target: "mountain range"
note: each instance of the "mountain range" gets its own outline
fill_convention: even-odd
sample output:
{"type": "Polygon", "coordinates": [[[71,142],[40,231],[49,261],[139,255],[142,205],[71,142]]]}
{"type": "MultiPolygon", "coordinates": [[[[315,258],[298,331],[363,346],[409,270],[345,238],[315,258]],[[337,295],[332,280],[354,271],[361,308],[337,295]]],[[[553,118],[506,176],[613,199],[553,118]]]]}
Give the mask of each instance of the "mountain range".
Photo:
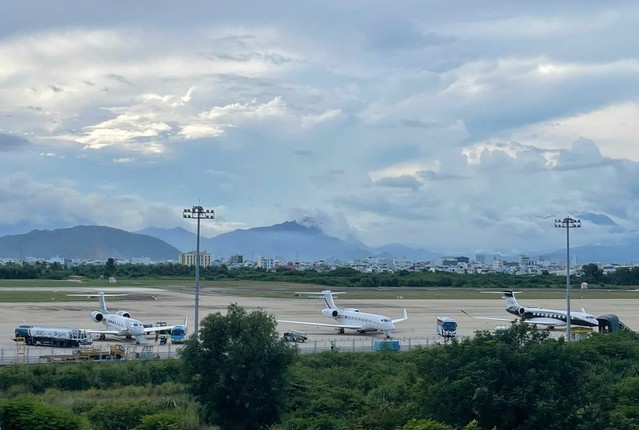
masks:
{"type": "MultiPolygon", "coordinates": [[[[34,230],[25,234],[0,236],[0,258],[18,258],[22,257],[49,258],[57,257],[105,260],[110,257],[121,259],[144,258],[154,261],[176,261],[180,252],[196,251],[196,235],[182,228],[165,229],[152,227],[133,232],[102,226],[78,226],[69,228],[52,230],[34,230]]],[[[423,249],[416,249],[400,244],[391,244],[373,248],[354,240],[347,241],[324,234],[319,228],[304,226],[294,221],[289,221],[271,226],[246,229],[240,229],[210,238],[200,236],[200,250],[211,253],[214,258],[227,258],[233,255],[242,255],[245,260],[253,260],[262,256],[287,261],[314,261],[332,259],[347,261],[370,257],[403,257],[414,262],[440,258],[441,254],[423,249]]],[[[571,262],[581,264],[591,262],[614,263],[631,263],[639,260],[639,242],[615,246],[588,245],[571,248],[571,262]]],[[[539,254],[528,253],[531,259],[543,258],[549,260],[561,262],[565,261],[566,249],[561,249],[539,254]]],[[[518,256],[501,256],[501,260],[516,261],[518,256]]],[[[467,257],[474,258],[474,253],[468,253],[467,257]]]]}
{"type": "MultiPolygon", "coordinates": [[[[360,242],[344,240],[326,235],[318,227],[306,227],[294,221],[289,221],[271,226],[246,229],[240,229],[210,238],[200,237],[200,250],[209,252],[215,257],[222,256],[243,255],[245,259],[253,260],[261,256],[275,258],[285,261],[314,261],[332,259],[346,261],[373,256],[385,257],[402,256],[412,260],[421,260],[435,258],[438,254],[422,249],[415,249],[400,245],[387,245],[377,248],[371,248],[360,242]]],[[[143,234],[157,237],[184,251],[194,251],[196,247],[196,235],[181,228],[167,229],[147,228],[137,232],[143,234]]]]}
{"type": "Polygon", "coordinates": [[[74,259],[86,259],[105,260],[109,258],[123,259],[136,258],[147,258],[153,261],[176,260],[180,250],[158,238],[146,235],[132,233],[113,228],[101,226],[78,226],[70,228],[51,230],[34,230],[26,234],[12,235],[0,237],[0,258],[14,258],[31,257],[48,259],[56,257],[74,259]]]}

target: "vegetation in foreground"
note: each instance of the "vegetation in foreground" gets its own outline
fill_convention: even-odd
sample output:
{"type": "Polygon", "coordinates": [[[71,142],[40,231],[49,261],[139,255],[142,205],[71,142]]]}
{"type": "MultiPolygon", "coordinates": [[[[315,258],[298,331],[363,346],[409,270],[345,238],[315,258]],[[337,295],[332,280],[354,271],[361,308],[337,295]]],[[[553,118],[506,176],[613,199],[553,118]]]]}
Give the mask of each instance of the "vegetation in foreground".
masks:
{"type": "Polygon", "coordinates": [[[0,368],[0,425],[4,428],[37,429],[260,429],[283,430],[306,429],[396,429],[400,430],[437,429],[555,429],[600,430],[639,429],[639,337],[634,333],[593,334],[589,339],[568,343],[523,324],[515,324],[507,331],[498,333],[480,332],[472,339],[406,352],[345,353],[333,352],[298,356],[294,345],[284,343],[274,332],[273,317],[260,311],[247,312],[233,304],[225,316],[214,314],[203,320],[201,341],[190,339],[180,360],[16,366],[0,368]]]}

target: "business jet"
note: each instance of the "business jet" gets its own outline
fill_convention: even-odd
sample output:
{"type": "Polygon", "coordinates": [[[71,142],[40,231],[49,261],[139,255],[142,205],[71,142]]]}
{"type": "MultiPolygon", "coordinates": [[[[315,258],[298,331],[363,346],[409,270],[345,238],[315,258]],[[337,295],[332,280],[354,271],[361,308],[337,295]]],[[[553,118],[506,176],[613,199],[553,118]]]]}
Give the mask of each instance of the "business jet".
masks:
{"type": "MultiPolygon", "coordinates": [[[[567,311],[563,310],[545,309],[547,308],[524,306],[518,303],[515,297],[515,292],[511,290],[502,291],[505,302],[506,311],[520,318],[523,322],[535,325],[541,325],[546,326],[550,329],[566,326],[567,316],[567,311]]],[[[584,308],[580,311],[570,311],[570,322],[571,326],[593,327],[598,327],[599,323],[595,316],[586,312],[584,308]]],[[[482,319],[508,321],[512,321],[512,319],[474,316],[469,314],[463,310],[460,311],[473,318],[482,319]]]]}
{"type": "Polygon", "coordinates": [[[321,314],[337,321],[337,324],[302,321],[278,320],[279,322],[327,327],[334,327],[340,334],[344,334],[346,329],[355,331],[359,333],[376,332],[382,332],[390,339],[390,333],[394,331],[396,323],[408,320],[406,309],[404,308],[403,317],[398,319],[391,319],[384,315],[362,312],[354,308],[339,308],[334,301],[333,296],[339,294],[344,294],[341,292],[333,292],[329,290],[324,290],[319,293],[296,293],[299,294],[308,294],[315,297],[324,299],[326,306],[321,312],[321,314]]]}
{"type": "MultiPolygon", "coordinates": [[[[147,341],[145,334],[161,331],[169,331],[176,327],[186,327],[187,322],[185,318],[184,325],[145,327],[140,320],[132,318],[129,312],[121,310],[114,313],[110,312],[106,306],[105,293],[101,291],[96,294],[70,294],[70,296],[95,297],[97,296],[99,301],[99,309],[90,313],[91,318],[94,322],[101,323],[105,326],[105,330],[101,330],[87,329],[91,334],[98,334],[100,339],[104,340],[107,335],[120,336],[124,336],[128,339],[135,338],[137,343],[146,343],[147,341]]],[[[121,296],[126,294],[109,294],[109,296],[121,296]]]]}

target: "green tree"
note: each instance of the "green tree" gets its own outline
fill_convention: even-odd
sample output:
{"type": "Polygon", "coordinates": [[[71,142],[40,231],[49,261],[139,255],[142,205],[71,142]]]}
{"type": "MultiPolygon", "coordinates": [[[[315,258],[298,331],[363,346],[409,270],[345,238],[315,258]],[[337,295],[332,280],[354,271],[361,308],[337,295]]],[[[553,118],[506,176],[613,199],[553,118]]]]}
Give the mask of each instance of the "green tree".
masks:
{"type": "Polygon", "coordinates": [[[182,355],[190,388],[202,406],[204,420],[209,423],[217,424],[223,429],[259,429],[278,421],[285,400],[286,374],[297,352],[296,348],[279,337],[274,316],[260,310],[248,312],[236,304],[230,304],[225,315],[219,313],[211,314],[202,320],[199,338],[191,337],[185,346],[182,355]]]}
{"type": "Polygon", "coordinates": [[[115,261],[113,258],[108,258],[105,264],[104,273],[105,277],[109,277],[114,276],[116,272],[116,268],[115,261]]]}
{"type": "Polygon", "coordinates": [[[421,419],[417,420],[413,419],[397,430],[454,430],[454,428],[445,424],[440,423],[431,419],[421,419]]]}
{"type": "Polygon", "coordinates": [[[0,428],[28,430],[74,430],[83,428],[81,419],[71,413],[47,406],[32,398],[20,397],[0,402],[0,428]]]}
{"type": "Polygon", "coordinates": [[[583,265],[582,268],[584,275],[584,279],[592,282],[597,281],[601,281],[603,278],[603,270],[599,268],[597,264],[589,263],[590,264],[583,265]]]}
{"type": "Polygon", "coordinates": [[[139,424],[144,416],[155,412],[153,406],[149,400],[142,400],[136,401],[128,400],[126,401],[116,401],[102,402],[87,413],[87,417],[91,423],[93,429],[100,430],[125,430],[134,427],[139,424]]]}

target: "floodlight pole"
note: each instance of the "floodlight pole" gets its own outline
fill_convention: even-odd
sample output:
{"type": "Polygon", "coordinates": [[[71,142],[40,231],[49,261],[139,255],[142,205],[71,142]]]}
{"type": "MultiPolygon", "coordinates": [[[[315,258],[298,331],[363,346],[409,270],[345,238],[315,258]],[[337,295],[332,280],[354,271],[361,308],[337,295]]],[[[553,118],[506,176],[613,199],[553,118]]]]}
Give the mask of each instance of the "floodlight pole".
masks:
{"type": "Polygon", "coordinates": [[[197,338],[199,334],[199,277],[200,255],[200,219],[213,219],[215,214],[213,210],[206,210],[201,206],[194,206],[190,209],[184,209],[183,218],[193,219],[197,219],[196,249],[195,268],[195,300],[194,333],[197,338]]]}
{"type": "Polygon", "coordinates": [[[571,324],[570,301],[570,244],[569,240],[570,237],[569,232],[571,228],[581,228],[581,221],[570,217],[567,217],[563,219],[555,219],[555,228],[566,228],[566,306],[567,310],[566,319],[566,340],[568,343],[571,339],[571,324]]]}

